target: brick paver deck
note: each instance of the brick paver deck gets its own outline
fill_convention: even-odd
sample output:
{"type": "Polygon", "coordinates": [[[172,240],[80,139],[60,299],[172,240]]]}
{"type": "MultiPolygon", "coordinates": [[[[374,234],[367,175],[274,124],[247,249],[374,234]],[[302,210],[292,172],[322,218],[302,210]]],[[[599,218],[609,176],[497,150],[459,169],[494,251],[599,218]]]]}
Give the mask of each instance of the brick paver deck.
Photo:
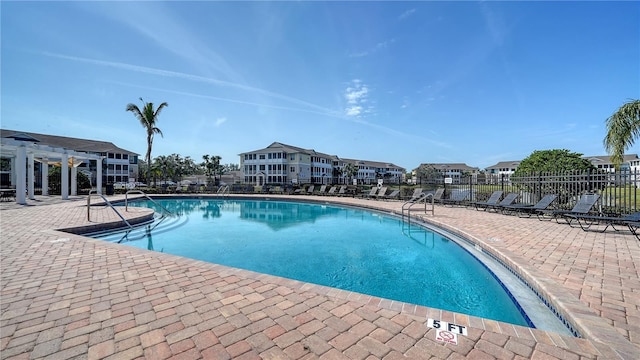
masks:
{"type": "MultiPolygon", "coordinates": [[[[464,208],[436,207],[435,215],[422,216],[428,221],[467,238],[506,262],[548,299],[582,335],[582,339],[373,297],[86,238],[55,229],[102,225],[120,220],[109,208],[95,208],[89,222],[82,197],[62,202],[44,196],[26,206],[0,203],[0,310],[0,358],[5,359],[357,359],[592,359],[640,359],[640,242],[626,232],[591,233],[555,223],[482,212],[464,208]],[[458,346],[435,341],[435,330],[425,326],[428,317],[469,326],[468,336],[460,336],[458,346]]],[[[333,201],[400,212],[401,202],[331,197],[306,197],[316,201],[333,201]]],[[[125,213],[130,220],[150,215],[147,210],[138,209],[125,213]]]]}

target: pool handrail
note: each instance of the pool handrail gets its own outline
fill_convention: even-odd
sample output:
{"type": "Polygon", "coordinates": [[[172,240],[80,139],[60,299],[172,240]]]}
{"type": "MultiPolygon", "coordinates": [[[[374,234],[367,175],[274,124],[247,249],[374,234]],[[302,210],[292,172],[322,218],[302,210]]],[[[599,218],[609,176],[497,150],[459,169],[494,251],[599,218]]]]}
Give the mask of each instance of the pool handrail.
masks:
{"type": "Polygon", "coordinates": [[[424,210],[425,214],[430,211],[433,217],[434,213],[434,193],[423,193],[414,199],[411,199],[405,202],[402,206],[402,212],[401,217],[404,222],[405,211],[406,209],[408,222],[410,223],[411,218],[409,213],[412,211],[412,207],[416,204],[424,203],[424,210]],[[428,199],[430,199],[430,205],[431,205],[430,209],[427,209],[428,199]]]}
{"type": "Polygon", "coordinates": [[[216,193],[216,195],[227,196],[230,194],[230,190],[229,185],[226,185],[219,187],[216,193]]]}
{"type": "Polygon", "coordinates": [[[97,192],[97,190],[91,190],[87,198],[87,221],[90,221],[90,215],[91,201],[92,195],[97,195],[103,199],[103,200],[121,219],[130,229],[133,229],[133,227],[122,215],[109,201],[105,196],[97,192]]]}
{"type": "Polygon", "coordinates": [[[141,190],[137,189],[131,189],[133,190],[128,190],[125,194],[125,210],[128,211],[128,195],[131,193],[138,193],[142,195],[151,202],[159,207],[166,212],[169,216],[174,216],[174,214],[163,206],[154,200],[141,190]]]}

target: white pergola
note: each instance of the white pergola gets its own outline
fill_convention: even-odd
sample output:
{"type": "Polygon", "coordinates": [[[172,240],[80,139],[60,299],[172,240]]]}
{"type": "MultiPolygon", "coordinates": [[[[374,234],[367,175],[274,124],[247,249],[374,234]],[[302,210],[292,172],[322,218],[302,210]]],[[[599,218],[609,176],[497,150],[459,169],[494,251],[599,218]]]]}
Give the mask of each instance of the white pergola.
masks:
{"type": "Polygon", "coordinates": [[[102,193],[102,156],[60,148],[37,144],[38,140],[23,134],[17,134],[10,137],[0,139],[0,157],[11,159],[11,178],[16,187],[16,203],[25,205],[27,196],[30,200],[35,200],[34,188],[35,184],[34,178],[35,174],[34,161],[42,163],[42,195],[48,195],[48,164],[61,164],[61,196],[63,200],[67,200],[70,194],[73,196],[77,195],[77,166],[87,160],[97,160],[97,178],[96,189],[98,193],[102,193]],[[69,191],[69,168],[71,168],[71,191],[69,191]]]}

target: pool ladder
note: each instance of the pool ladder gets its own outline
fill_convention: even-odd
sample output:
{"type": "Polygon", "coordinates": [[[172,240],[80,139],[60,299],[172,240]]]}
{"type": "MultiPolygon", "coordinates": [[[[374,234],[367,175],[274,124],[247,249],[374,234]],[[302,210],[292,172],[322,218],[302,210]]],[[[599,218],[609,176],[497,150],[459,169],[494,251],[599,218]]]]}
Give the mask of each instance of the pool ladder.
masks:
{"type": "Polygon", "coordinates": [[[106,197],[101,194],[97,193],[97,190],[91,190],[88,197],[87,198],[87,221],[90,221],[90,217],[91,201],[92,196],[96,195],[102,198],[106,205],[112,209],[121,219],[128,227],[129,229],[133,229],[133,227],[122,215],[109,201],[106,197]]]}
{"type": "Polygon", "coordinates": [[[229,185],[225,185],[223,186],[219,187],[216,193],[217,196],[223,196],[221,197],[229,196],[230,192],[230,188],[229,185]]]}
{"type": "Polygon", "coordinates": [[[416,211],[422,209],[415,209],[414,205],[424,204],[424,212],[426,215],[429,211],[433,217],[434,213],[434,193],[423,193],[415,199],[407,200],[402,206],[402,217],[403,223],[405,220],[405,211],[407,220],[406,220],[410,225],[411,219],[411,211],[416,211]]]}
{"type": "Polygon", "coordinates": [[[128,190],[125,194],[125,211],[128,211],[128,195],[131,194],[136,193],[140,194],[155,205],[162,209],[164,212],[170,216],[176,215],[174,214],[163,206],[151,198],[145,193],[143,191],[134,189],[135,190],[128,190]]]}

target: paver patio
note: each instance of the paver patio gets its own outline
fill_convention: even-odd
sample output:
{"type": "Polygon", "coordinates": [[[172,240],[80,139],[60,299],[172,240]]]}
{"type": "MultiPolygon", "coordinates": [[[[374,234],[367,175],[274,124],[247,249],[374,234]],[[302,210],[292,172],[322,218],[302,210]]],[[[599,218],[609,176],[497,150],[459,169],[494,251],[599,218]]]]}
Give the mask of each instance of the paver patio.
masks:
{"type": "MultiPolygon", "coordinates": [[[[526,359],[640,359],[640,242],[627,232],[591,233],[564,225],[458,208],[437,206],[434,216],[426,215],[423,219],[469,239],[508,264],[546,297],[583,337],[576,338],[440,310],[417,306],[111,243],[62,232],[55,229],[109,224],[120,220],[109,208],[95,208],[88,221],[84,198],[60,201],[50,197],[40,197],[26,206],[0,202],[0,358],[5,359],[327,359],[526,359]],[[458,346],[435,341],[435,330],[426,326],[427,317],[468,326],[468,336],[460,336],[458,346]]],[[[399,213],[401,202],[315,196],[308,199],[358,205],[399,213]]],[[[123,212],[129,220],[151,215],[145,208],[123,212]]]]}

